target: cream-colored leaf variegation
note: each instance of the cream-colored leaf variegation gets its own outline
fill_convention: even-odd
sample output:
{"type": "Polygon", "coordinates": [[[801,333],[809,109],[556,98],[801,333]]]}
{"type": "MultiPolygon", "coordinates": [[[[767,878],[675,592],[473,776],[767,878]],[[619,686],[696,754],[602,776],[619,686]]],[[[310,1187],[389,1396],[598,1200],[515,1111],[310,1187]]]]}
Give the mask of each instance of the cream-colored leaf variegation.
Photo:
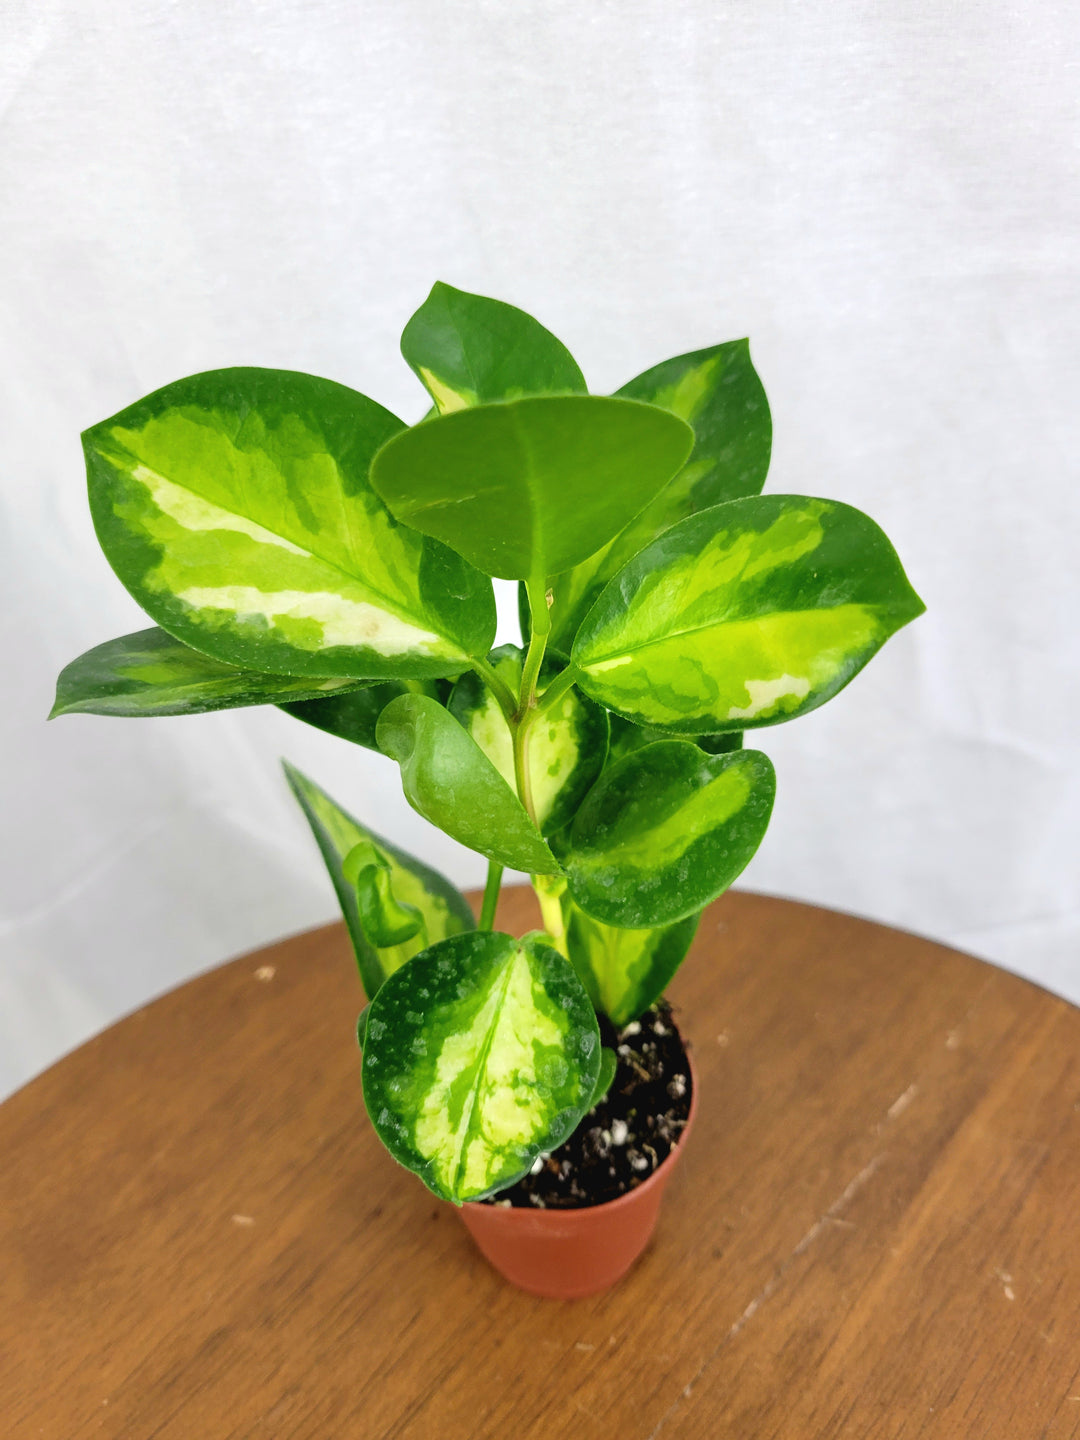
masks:
{"type": "Polygon", "coordinates": [[[776,724],[821,705],[846,685],[890,636],[925,608],[911,587],[888,539],[866,515],[840,503],[795,496],[755,496],[715,506],[672,527],[638,555],[608,585],[581,626],[572,652],[582,690],[635,723],[682,734],[716,733],[776,724]]]}
{"type": "Polygon", "coordinates": [[[642,929],[627,929],[606,925],[586,914],[566,893],[562,898],[568,953],[597,1010],[605,1014],[618,1028],[637,1018],[659,998],[684,959],[697,930],[700,914],[696,913],[665,927],[642,929]]]}
{"type": "MultiPolygon", "coordinates": [[[[569,822],[603,766],[607,749],[609,724],[606,711],[571,688],[544,712],[527,730],[524,749],[536,822],[542,834],[550,835],[569,822]]],[[[516,785],[512,734],[506,718],[493,693],[471,672],[456,682],[448,708],[511,787],[516,785]]],[[[515,695],[520,689],[524,652],[509,644],[492,652],[488,662],[515,695]]],[[[542,696],[548,684],[566,663],[546,658],[539,675],[538,696],[542,696]]]]}
{"type": "Polygon", "coordinates": [[[565,957],[533,937],[520,940],[495,932],[476,932],[444,941],[418,955],[384,985],[370,1008],[365,1032],[363,1074],[365,1104],[382,1139],[397,1159],[417,1173],[438,1196],[459,1203],[500,1189],[525,1172],[538,1152],[555,1149],[571,1132],[591,1102],[600,1069],[600,1037],[593,1009],[577,976],[565,957]]]}
{"type": "Polygon", "coordinates": [[[628,754],[605,771],[577,813],[563,860],[571,899],[586,915],[608,927],[650,930],[671,925],[697,913],[732,883],[751,860],[767,828],[775,792],[775,776],[767,755],[750,749],[711,756],[687,740],[661,740],[628,754]]]}
{"type": "Polygon", "coordinates": [[[489,646],[495,623],[491,583],[446,548],[397,524],[367,482],[372,455],[403,426],[368,397],[306,374],[246,369],[211,372],[174,383],[85,433],[92,512],[104,550],[123,583],[161,626],[188,644],[228,664],[290,675],[420,679],[458,673],[489,646]]]}
{"type": "Polygon", "coordinates": [[[58,676],[56,700],[50,717],[76,712],[128,717],[180,716],[269,703],[315,702],[354,693],[364,684],[353,679],[304,677],[259,673],[231,666],[199,653],[159,628],[154,627],[101,644],[72,661],[58,676]]]}
{"type": "Polygon", "coordinates": [[[662,532],[687,516],[729,500],[759,493],[767,475],[771,450],[771,419],[765,391],[751,361],[748,342],[742,339],[671,358],[635,377],[616,393],[621,397],[647,402],[669,411],[693,426],[694,445],[687,463],[661,492],[612,540],[553,582],[552,643],[569,650],[580,623],[607,583],[635,554],[662,532]]]}
{"type": "Polygon", "coordinates": [[[475,923],[471,908],[458,890],[442,875],[391,844],[361,824],[302,773],[285,762],[286,778],[308,821],[331,878],[348,928],[365,992],[370,999],[378,992],[384,981],[416,953],[439,940],[471,930],[475,923]],[[402,909],[419,916],[420,925],[406,940],[385,946],[381,935],[369,933],[373,898],[380,901],[379,921],[399,920],[402,909]],[[369,886],[377,883],[383,892],[379,897],[357,892],[356,879],[369,886]],[[364,864],[357,863],[361,846],[364,864]],[[377,878],[369,873],[376,868],[380,873],[377,878]]]}

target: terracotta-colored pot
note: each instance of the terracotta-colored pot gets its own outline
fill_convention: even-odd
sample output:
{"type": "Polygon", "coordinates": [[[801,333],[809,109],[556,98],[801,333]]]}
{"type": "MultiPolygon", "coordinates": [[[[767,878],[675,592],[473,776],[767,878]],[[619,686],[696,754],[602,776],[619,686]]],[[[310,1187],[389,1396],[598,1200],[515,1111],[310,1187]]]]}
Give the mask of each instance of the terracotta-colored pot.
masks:
{"type": "Polygon", "coordinates": [[[697,1108],[697,1080],[690,1063],[692,1091],[690,1113],[678,1144],[648,1180],[617,1199],[586,1208],[540,1210],[467,1203],[460,1208],[461,1218],[484,1256],[508,1281],[522,1289],[549,1298],[578,1299],[607,1289],[627,1272],[645,1248],[657,1223],[662,1195],[690,1131],[697,1108]]]}

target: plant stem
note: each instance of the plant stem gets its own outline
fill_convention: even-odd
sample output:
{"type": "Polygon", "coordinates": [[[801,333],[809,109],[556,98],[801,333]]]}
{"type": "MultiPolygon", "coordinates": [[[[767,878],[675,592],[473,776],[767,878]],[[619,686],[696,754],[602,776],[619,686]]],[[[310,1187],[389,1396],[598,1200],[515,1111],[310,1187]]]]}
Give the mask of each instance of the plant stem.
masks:
{"type": "Polygon", "coordinates": [[[517,701],[512,691],[486,659],[479,658],[473,660],[472,667],[493,693],[508,722],[512,721],[517,705],[517,701]]]}
{"type": "Polygon", "coordinates": [[[573,685],[577,678],[578,672],[575,666],[569,664],[537,698],[534,709],[530,718],[536,718],[562,697],[573,685]]]}
{"type": "Polygon", "coordinates": [[[551,628],[551,623],[544,583],[531,579],[525,582],[530,604],[531,621],[529,646],[523,669],[516,718],[520,723],[535,704],[536,685],[551,628]]]}
{"type": "Polygon", "coordinates": [[[532,789],[531,774],[528,762],[528,719],[532,717],[527,717],[511,724],[516,787],[523,806],[534,824],[538,824],[532,789]]]}
{"type": "Polygon", "coordinates": [[[504,868],[502,864],[493,860],[489,860],[487,877],[478,929],[490,931],[493,927],[495,912],[500,890],[501,881],[504,868]]]}
{"type": "Polygon", "coordinates": [[[555,947],[563,954],[567,955],[567,942],[561,902],[561,897],[566,889],[567,882],[563,876],[535,875],[530,878],[539,901],[545,931],[551,936],[555,947]]]}

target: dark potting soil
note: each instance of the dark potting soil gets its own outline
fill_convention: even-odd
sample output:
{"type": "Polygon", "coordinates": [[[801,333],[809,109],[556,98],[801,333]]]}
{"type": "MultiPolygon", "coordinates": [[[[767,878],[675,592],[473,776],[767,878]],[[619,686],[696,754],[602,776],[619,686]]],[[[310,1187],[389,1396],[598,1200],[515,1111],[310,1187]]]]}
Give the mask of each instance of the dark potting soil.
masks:
{"type": "Polygon", "coordinates": [[[616,1199],[649,1178],[676,1145],[689,1117],[692,1084],[684,1044],[674,1023],[670,1006],[664,1000],[618,1032],[605,1017],[600,1017],[601,1043],[616,1050],[619,1065],[606,1098],[584,1117],[576,1132],[559,1148],[536,1161],[531,1173],[483,1203],[524,1208],[583,1208],[616,1199]]]}

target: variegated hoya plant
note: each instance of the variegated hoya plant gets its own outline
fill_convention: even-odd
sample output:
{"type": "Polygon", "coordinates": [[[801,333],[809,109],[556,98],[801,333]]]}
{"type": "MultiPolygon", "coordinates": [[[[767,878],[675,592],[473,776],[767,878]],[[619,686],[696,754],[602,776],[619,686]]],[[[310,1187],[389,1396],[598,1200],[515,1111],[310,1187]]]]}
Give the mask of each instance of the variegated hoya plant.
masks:
{"type": "Polygon", "coordinates": [[[337,890],[369,1004],[361,1016],[363,1098],[385,1146],[440,1196],[457,1203],[505,1189],[569,1136],[611,1082],[615,1057],[600,1046],[597,1011],[623,1027],[659,999],[688,950],[701,913],[744,869],[764,835],[774,798],[774,767],[742,735],[801,716],[836,695],[893,633],[923,610],[886,535],[861,512],[832,500],[761,493],[772,444],[769,408],[744,340],[720,344],[657,364],[610,397],[592,395],[568,350],[538,322],[512,306],[438,284],[404,330],[401,350],[434,401],[429,414],[410,428],[366,395],[309,374],[250,368],[200,373],[159,390],[84,434],[93,520],[108,561],[156,626],[96,647],[62,671],[54,712],[160,717],[265,703],[397,762],[410,805],[489,863],[480,921],[450,882],[355,819],[305,776],[285,766],[337,890]],[[531,875],[546,929],[517,939],[492,928],[503,867],[531,875]],[[491,576],[519,582],[525,643],[492,649],[497,618],[491,576]]]}

